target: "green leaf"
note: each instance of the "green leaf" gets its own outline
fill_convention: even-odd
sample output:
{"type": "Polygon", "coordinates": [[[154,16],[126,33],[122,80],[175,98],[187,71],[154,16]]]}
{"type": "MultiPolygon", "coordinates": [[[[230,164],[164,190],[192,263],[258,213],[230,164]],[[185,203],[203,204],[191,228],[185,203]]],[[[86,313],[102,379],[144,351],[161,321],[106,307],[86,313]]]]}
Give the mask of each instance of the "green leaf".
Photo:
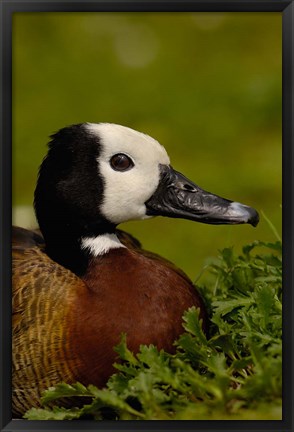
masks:
{"type": "Polygon", "coordinates": [[[177,342],[177,347],[182,349],[183,350],[185,354],[193,364],[198,361],[198,363],[201,359],[204,360],[207,358],[207,345],[202,345],[200,341],[195,340],[195,337],[188,333],[183,333],[180,337],[177,342]]]}
{"type": "Polygon", "coordinates": [[[77,409],[79,408],[66,409],[62,407],[55,407],[51,410],[46,408],[32,408],[25,413],[24,418],[30,420],[71,420],[79,418],[81,410],[77,409]]]}
{"type": "Polygon", "coordinates": [[[282,252],[282,243],[279,241],[277,241],[273,243],[269,242],[255,241],[250,244],[243,246],[242,250],[245,255],[248,255],[254,248],[259,247],[264,247],[277,251],[282,252]]]}
{"type": "Polygon", "coordinates": [[[183,326],[185,330],[195,336],[199,341],[200,342],[207,345],[207,340],[202,329],[202,319],[199,319],[200,309],[194,306],[190,308],[184,314],[183,318],[184,322],[183,326]]]}
{"type": "Polygon", "coordinates": [[[127,344],[126,341],[127,337],[126,334],[122,334],[121,337],[121,341],[118,345],[114,347],[114,349],[119,355],[121,359],[126,361],[130,363],[132,365],[137,365],[138,363],[137,359],[135,357],[131,351],[127,348],[127,344]]]}
{"type": "Polygon", "coordinates": [[[234,257],[233,248],[223,248],[225,249],[221,250],[221,254],[222,258],[226,264],[229,268],[233,266],[234,264],[234,257]]]}
{"type": "Polygon", "coordinates": [[[258,287],[255,292],[253,296],[255,300],[259,310],[261,314],[261,323],[262,327],[266,328],[268,324],[271,320],[271,313],[275,303],[275,299],[274,295],[275,293],[273,288],[266,284],[262,284],[264,285],[258,287]]]}
{"type": "Polygon", "coordinates": [[[250,357],[243,357],[242,359],[234,360],[231,365],[231,369],[236,370],[244,369],[248,367],[248,366],[252,364],[252,358],[250,357]]]}
{"type": "Polygon", "coordinates": [[[126,376],[125,375],[116,373],[111,376],[107,383],[107,387],[108,389],[117,393],[123,393],[127,390],[128,386],[129,378],[126,376]]]}
{"type": "Polygon", "coordinates": [[[126,402],[114,392],[107,390],[101,390],[97,389],[97,387],[90,385],[89,384],[89,389],[96,399],[103,403],[103,405],[108,406],[119,409],[120,410],[128,412],[135,415],[139,417],[143,417],[145,416],[141,413],[135,410],[126,402]]]}
{"type": "Polygon", "coordinates": [[[140,351],[137,356],[140,361],[151,368],[155,365],[159,367],[164,366],[169,362],[168,358],[164,352],[163,350],[159,352],[157,348],[155,346],[151,345],[147,346],[145,345],[141,345],[140,347],[140,351]]]}
{"type": "Polygon", "coordinates": [[[89,397],[93,396],[91,392],[83,385],[80,383],[70,384],[62,383],[58,383],[55,387],[51,387],[42,394],[41,403],[44,405],[57,399],[67,397],[89,397]]]}
{"type": "Polygon", "coordinates": [[[253,300],[249,298],[243,298],[239,297],[238,299],[215,301],[212,304],[215,309],[215,313],[219,314],[223,316],[231,312],[235,309],[241,307],[248,307],[252,304],[253,300]]]}
{"type": "Polygon", "coordinates": [[[219,335],[216,335],[209,340],[209,345],[214,348],[220,350],[220,349],[226,354],[232,358],[235,358],[236,355],[238,355],[238,348],[236,344],[233,339],[231,334],[223,334],[219,335]]]}

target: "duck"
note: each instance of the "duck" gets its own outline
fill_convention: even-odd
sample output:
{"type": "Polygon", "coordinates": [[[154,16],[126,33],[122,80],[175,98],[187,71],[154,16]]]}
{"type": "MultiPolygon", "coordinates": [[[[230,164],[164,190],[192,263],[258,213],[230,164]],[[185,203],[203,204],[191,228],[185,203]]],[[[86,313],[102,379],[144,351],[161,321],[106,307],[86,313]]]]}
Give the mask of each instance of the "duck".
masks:
{"type": "Polygon", "coordinates": [[[125,126],[109,123],[81,123],[65,127],[51,136],[47,154],[40,165],[34,197],[34,208],[39,227],[36,231],[13,226],[12,235],[13,275],[12,279],[13,293],[12,356],[13,418],[21,418],[28,409],[39,406],[42,392],[60,382],[91,384],[103,387],[115,370],[113,365],[117,355],[112,347],[119,343],[122,333],[126,334],[129,349],[137,353],[141,344],[152,344],[171,353],[175,350],[174,342],[183,331],[182,318],[184,311],[193,306],[199,309],[204,331],[207,331],[208,319],[203,300],[196,288],[185,273],[163,257],[143,249],[139,241],[129,234],[117,228],[121,223],[132,220],[142,220],[158,216],[187,219],[208,224],[249,224],[256,226],[259,220],[258,212],[250,206],[226,199],[206,191],[173,168],[165,148],[154,138],[125,126]]]}

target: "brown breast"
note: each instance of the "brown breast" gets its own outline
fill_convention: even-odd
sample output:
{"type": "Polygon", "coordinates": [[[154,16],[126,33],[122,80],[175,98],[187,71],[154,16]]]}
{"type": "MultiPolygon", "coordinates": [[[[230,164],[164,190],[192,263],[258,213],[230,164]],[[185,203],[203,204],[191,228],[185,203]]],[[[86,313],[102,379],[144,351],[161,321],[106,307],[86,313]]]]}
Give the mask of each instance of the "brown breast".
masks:
{"type": "Polygon", "coordinates": [[[113,370],[112,364],[117,356],[112,347],[119,343],[121,334],[126,332],[128,347],[134,352],[138,351],[140,344],[153,344],[170,352],[174,350],[173,342],[183,332],[182,321],[183,312],[188,308],[194,305],[201,308],[203,319],[205,314],[203,303],[195,288],[186,276],[181,272],[177,272],[173,266],[168,266],[166,262],[159,259],[152,259],[152,255],[146,256],[138,251],[120,248],[113,250],[105,256],[93,259],[83,280],[89,288],[88,295],[78,298],[73,306],[70,321],[72,323],[71,344],[75,346],[75,355],[82,360],[81,374],[78,378],[84,382],[103,386],[113,370]]]}

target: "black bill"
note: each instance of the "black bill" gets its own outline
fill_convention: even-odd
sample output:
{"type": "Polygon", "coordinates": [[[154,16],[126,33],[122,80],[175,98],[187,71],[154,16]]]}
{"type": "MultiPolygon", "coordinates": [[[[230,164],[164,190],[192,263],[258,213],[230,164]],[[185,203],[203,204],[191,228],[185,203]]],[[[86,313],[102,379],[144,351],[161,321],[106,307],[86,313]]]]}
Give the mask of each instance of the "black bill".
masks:
{"type": "Polygon", "coordinates": [[[248,206],[219,197],[202,189],[183,175],[167,165],[160,165],[160,181],[157,190],[145,204],[147,209],[147,215],[158,215],[176,218],[182,218],[209,224],[237,224],[248,223],[254,226],[258,225],[259,219],[258,211],[248,206]]]}

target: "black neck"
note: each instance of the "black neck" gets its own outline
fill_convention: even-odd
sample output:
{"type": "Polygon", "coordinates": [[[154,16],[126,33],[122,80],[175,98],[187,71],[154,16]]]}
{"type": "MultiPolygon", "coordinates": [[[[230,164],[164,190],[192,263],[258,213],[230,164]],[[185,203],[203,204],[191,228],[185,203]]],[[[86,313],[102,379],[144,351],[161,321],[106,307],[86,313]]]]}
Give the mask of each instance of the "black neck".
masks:
{"type": "Polygon", "coordinates": [[[84,275],[88,267],[91,257],[90,250],[81,248],[81,239],[87,237],[96,237],[108,233],[115,233],[115,226],[110,224],[96,224],[95,229],[90,230],[78,231],[73,227],[62,227],[59,220],[59,224],[54,225],[53,230],[44,229],[44,225],[41,229],[45,242],[45,250],[49,257],[64,267],[70,270],[79,276],[84,275]]]}
{"type": "Polygon", "coordinates": [[[102,234],[115,232],[115,225],[107,221],[99,211],[103,201],[104,182],[99,172],[97,161],[99,157],[100,147],[99,140],[94,136],[88,133],[86,128],[82,124],[62,129],[52,137],[48,153],[41,165],[35,195],[35,209],[38,222],[46,244],[46,251],[51,258],[60,264],[80,275],[86,271],[89,260],[89,255],[87,251],[81,249],[81,237],[95,237],[102,234]]]}

